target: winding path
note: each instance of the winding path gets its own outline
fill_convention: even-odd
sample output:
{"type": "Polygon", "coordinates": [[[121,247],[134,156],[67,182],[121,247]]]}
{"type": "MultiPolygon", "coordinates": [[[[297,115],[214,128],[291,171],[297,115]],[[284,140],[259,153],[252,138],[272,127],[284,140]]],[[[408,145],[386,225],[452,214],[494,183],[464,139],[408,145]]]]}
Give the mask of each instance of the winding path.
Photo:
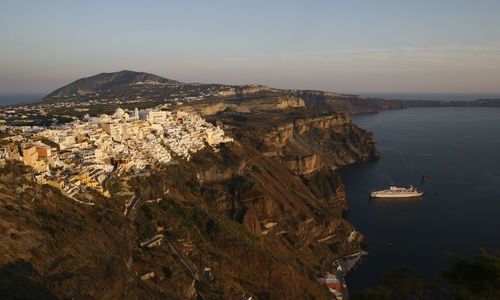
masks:
{"type": "Polygon", "coordinates": [[[186,258],[183,253],[179,250],[169,238],[165,236],[164,239],[169,245],[170,247],[176,254],[180,259],[181,261],[186,267],[190,272],[192,275],[194,280],[198,280],[198,273],[197,271],[186,258]]]}
{"type": "Polygon", "coordinates": [[[138,193],[137,191],[134,197],[131,201],[126,207],[125,212],[124,210],[124,215],[128,218],[134,206],[137,202],[140,197],[139,191],[138,193]]]}
{"type": "Polygon", "coordinates": [[[103,181],[102,185],[103,191],[106,191],[107,189],[106,185],[108,181],[112,175],[116,170],[117,168],[117,164],[115,164],[113,169],[110,173],[103,181]]]}

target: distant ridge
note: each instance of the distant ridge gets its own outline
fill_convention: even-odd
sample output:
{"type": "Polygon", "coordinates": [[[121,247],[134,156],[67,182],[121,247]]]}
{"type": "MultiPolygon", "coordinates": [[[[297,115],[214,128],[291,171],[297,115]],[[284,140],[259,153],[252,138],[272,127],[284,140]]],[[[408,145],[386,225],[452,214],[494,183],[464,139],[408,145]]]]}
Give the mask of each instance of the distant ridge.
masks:
{"type": "Polygon", "coordinates": [[[132,84],[143,83],[155,83],[167,85],[182,85],[183,83],[173,80],[164,78],[160,76],[148,73],[125,70],[119,72],[107,73],[102,73],[88,77],[79,79],[52,92],[43,99],[58,97],[67,97],[77,95],[83,95],[97,93],[102,91],[122,88],[132,84]]]}
{"type": "Polygon", "coordinates": [[[228,97],[234,102],[245,103],[243,106],[276,108],[285,105],[326,106],[333,107],[338,110],[343,110],[351,114],[374,112],[387,109],[401,109],[410,107],[437,106],[473,106],[496,107],[500,106],[500,99],[479,99],[470,101],[404,100],[406,99],[392,100],[376,97],[370,97],[315,90],[276,89],[261,85],[225,85],[219,84],[185,83],[148,73],[125,70],[119,72],[103,73],[77,80],[52,92],[44,98],[26,103],[26,105],[51,104],[78,102],[91,106],[97,103],[110,106],[120,103],[128,103],[145,102],[158,104],[160,103],[173,102],[177,104],[187,104],[194,100],[209,99],[213,105],[215,100],[223,104],[212,106],[208,105],[208,111],[219,108],[224,107],[228,97]],[[91,105],[89,101],[93,101],[91,105]]]}

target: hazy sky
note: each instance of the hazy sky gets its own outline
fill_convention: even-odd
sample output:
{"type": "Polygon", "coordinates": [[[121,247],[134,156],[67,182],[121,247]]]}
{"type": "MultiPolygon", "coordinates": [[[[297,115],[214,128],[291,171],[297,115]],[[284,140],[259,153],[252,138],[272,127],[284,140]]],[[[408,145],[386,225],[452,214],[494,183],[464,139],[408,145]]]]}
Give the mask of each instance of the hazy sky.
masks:
{"type": "Polygon", "coordinates": [[[500,0],[477,0],[391,1],[375,0],[317,1],[215,1],[100,1],[2,0],[0,7],[0,93],[48,92],[77,79],[103,72],[111,72],[125,69],[148,72],[187,82],[227,83],[238,84],[258,83],[280,88],[309,88],[353,93],[372,92],[500,92],[500,0]]]}

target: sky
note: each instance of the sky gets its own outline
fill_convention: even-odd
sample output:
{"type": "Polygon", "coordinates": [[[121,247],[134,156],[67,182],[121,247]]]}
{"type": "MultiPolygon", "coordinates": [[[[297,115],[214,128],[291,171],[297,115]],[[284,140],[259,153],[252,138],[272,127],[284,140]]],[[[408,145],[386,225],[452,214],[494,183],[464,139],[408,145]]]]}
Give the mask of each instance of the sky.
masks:
{"type": "Polygon", "coordinates": [[[240,84],[262,84],[277,88],[316,89],[348,93],[500,93],[500,0],[383,1],[366,0],[254,1],[147,1],[78,1],[74,0],[52,1],[0,0],[0,93],[46,93],[80,78],[106,72],[129,70],[146,72],[185,82],[240,84]]]}

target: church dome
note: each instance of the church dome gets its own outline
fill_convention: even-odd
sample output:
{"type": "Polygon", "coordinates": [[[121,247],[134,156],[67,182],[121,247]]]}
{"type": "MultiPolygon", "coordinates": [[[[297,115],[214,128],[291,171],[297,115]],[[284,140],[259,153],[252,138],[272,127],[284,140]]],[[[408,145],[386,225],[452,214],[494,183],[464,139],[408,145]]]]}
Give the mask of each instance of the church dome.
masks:
{"type": "Polygon", "coordinates": [[[119,108],[118,107],[112,116],[114,118],[122,118],[124,116],[125,112],[123,109],[119,108]]]}

